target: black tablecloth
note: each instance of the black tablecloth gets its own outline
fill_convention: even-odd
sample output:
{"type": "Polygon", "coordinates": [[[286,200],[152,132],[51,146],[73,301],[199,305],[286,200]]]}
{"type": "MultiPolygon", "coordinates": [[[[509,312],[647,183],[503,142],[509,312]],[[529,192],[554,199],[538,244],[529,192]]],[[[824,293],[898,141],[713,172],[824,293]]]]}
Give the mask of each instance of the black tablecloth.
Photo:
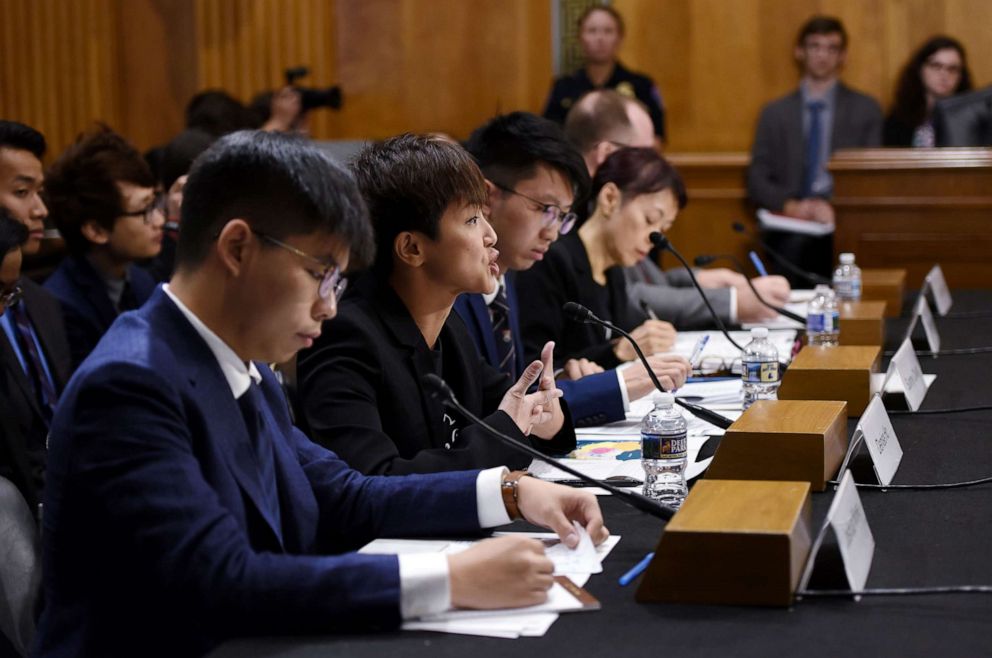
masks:
{"type": "MultiPolygon", "coordinates": [[[[620,588],[617,578],[656,546],[662,530],[658,522],[629,509],[610,498],[600,498],[609,528],[623,537],[604,564],[604,573],[592,577],[586,587],[603,603],[600,612],[563,614],[544,637],[506,640],[428,633],[397,632],[378,635],[248,639],[226,643],[214,656],[364,656],[401,655],[481,657],[521,652],[536,656],[649,655],[678,657],[725,655],[742,656],[992,656],[992,595],[952,595],[801,601],[786,609],[664,604],[639,605],[634,600],[635,585],[620,588]]],[[[968,489],[932,491],[889,491],[859,490],[876,544],[868,588],[979,584],[992,585],[992,484],[968,489]]],[[[925,416],[892,415],[892,422],[905,453],[894,483],[931,483],[960,481],[992,475],[992,411],[925,416]]],[[[921,407],[926,410],[992,404],[992,353],[966,356],[920,357],[924,372],[939,375],[921,407]]],[[[937,319],[944,349],[992,346],[992,318],[937,319]]],[[[954,291],[954,312],[992,310],[992,292],[954,291]]],[[[821,524],[834,492],[813,493],[814,528],[821,524]]],[[[902,318],[887,322],[887,350],[896,349],[908,322],[902,318]]]]}

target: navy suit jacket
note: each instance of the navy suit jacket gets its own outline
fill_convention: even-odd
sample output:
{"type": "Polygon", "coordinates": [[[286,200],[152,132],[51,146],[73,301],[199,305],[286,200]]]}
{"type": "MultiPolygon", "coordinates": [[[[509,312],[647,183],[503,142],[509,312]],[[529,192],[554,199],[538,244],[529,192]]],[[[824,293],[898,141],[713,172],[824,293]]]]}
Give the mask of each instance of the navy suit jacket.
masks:
{"type": "Polygon", "coordinates": [[[475,490],[477,471],[399,478],[366,477],[346,466],[335,454],[311,442],[292,425],[281,390],[269,369],[260,363],[267,425],[272,432],[281,521],[278,533],[263,510],[255,454],[237,402],[211,350],[161,289],[140,311],[123,314],[73,377],[63,395],[52,426],[43,533],[44,607],[38,630],[35,656],[199,655],[226,638],[239,635],[320,632],[336,628],[393,627],[400,622],[400,585],[397,557],[344,553],[376,537],[479,532],[475,490]]]}
{"type": "MultiPolygon", "coordinates": [[[[71,350],[73,367],[77,367],[93,349],[117,317],[118,313],[106,290],[106,284],[101,276],[85,257],[68,256],[43,284],[61,303],[65,322],[66,332],[71,350]]],[[[135,265],[130,265],[127,269],[129,284],[139,307],[150,297],[155,288],[155,281],[147,271],[135,265]]]]}
{"type": "MultiPolygon", "coordinates": [[[[598,425],[624,419],[625,413],[617,373],[610,370],[602,373],[588,376],[576,381],[562,380],[557,382],[571,411],[576,426],[598,425]]],[[[499,359],[489,311],[482,294],[463,294],[456,301],[454,308],[465,324],[479,352],[490,365],[497,366],[499,359]]],[[[519,309],[515,287],[515,278],[512,272],[507,274],[505,288],[508,304],[510,309],[509,318],[516,356],[514,367],[515,375],[519,376],[525,366],[523,356],[524,348],[518,321],[519,309]]]]}

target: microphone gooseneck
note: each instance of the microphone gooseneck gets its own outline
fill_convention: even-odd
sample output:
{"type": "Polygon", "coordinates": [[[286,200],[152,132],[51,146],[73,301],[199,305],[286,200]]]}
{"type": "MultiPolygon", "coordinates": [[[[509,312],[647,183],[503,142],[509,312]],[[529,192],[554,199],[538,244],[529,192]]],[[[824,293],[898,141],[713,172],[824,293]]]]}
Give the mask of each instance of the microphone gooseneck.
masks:
{"type": "Polygon", "coordinates": [[[805,325],[806,321],[804,317],[780,307],[775,306],[766,301],[758,291],[749,277],[745,274],[743,265],[740,260],[730,254],[721,254],[717,255],[705,255],[697,256],[694,260],[694,264],[698,266],[705,266],[717,260],[727,260],[733,263],[736,271],[744,276],[747,284],[760,303],[766,307],[790,319],[805,325]]]}
{"type": "Polygon", "coordinates": [[[830,285],[833,283],[828,279],[815,273],[803,270],[799,268],[778,251],[772,248],[763,240],[757,235],[750,231],[740,221],[736,221],[731,224],[734,231],[747,236],[762,247],[769,256],[777,263],[788,271],[814,285],[823,284],[830,285]]]}
{"type": "Polygon", "coordinates": [[[683,256],[676,250],[667,237],[656,231],[650,234],[650,239],[654,246],[661,250],[666,250],[673,254],[686,269],[694,286],[701,296],[709,312],[718,328],[732,345],[738,349],[743,351],[743,347],[736,342],[730,335],[724,324],[719,316],[716,312],[698,281],[690,266],[683,256]]]}
{"type": "Polygon", "coordinates": [[[430,373],[423,376],[421,381],[433,397],[441,401],[443,405],[453,409],[473,423],[477,424],[503,443],[551,465],[592,486],[603,488],[632,507],[664,521],[670,520],[675,515],[675,510],[634,492],[626,491],[604,482],[599,481],[548,456],[528,445],[524,444],[501,432],[484,421],[463,406],[457,399],[446,382],[440,376],[430,373]]]}
{"type": "MultiPolygon", "coordinates": [[[[562,307],[566,314],[573,320],[580,322],[597,324],[616,332],[629,341],[642,364],[643,364],[654,386],[661,392],[669,392],[662,386],[638,344],[628,332],[607,321],[600,319],[587,308],[574,302],[568,302],[562,307]]],[[[733,421],[704,407],[686,401],[675,396],[674,401],[695,416],[720,428],[727,429],[732,425],[733,421]]]]}

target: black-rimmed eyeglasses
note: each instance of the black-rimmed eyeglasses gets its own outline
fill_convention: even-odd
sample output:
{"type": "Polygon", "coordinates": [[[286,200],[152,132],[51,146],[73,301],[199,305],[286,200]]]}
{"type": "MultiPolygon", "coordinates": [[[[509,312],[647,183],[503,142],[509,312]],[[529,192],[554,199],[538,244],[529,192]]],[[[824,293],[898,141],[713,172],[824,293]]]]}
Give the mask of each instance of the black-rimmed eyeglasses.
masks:
{"type": "Polygon", "coordinates": [[[299,249],[259,231],[253,229],[254,234],[263,241],[286,250],[294,254],[319,265],[323,268],[321,272],[316,272],[309,269],[305,270],[319,283],[318,294],[322,300],[329,301],[333,298],[335,302],[339,301],[347,285],[347,280],[338,264],[330,263],[306,253],[299,249]]]}
{"type": "Polygon", "coordinates": [[[493,183],[497,188],[514,195],[519,196],[539,206],[542,214],[542,226],[549,229],[556,221],[560,222],[559,233],[563,235],[568,233],[574,226],[577,219],[576,213],[570,211],[566,211],[557,205],[545,203],[523,194],[507,186],[495,182],[493,183]]]}
{"type": "Polygon", "coordinates": [[[165,218],[167,197],[163,194],[157,194],[153,200],[144,208],[138,211],[124,212],[120,215],[127,217],[141,217],[145,225],[151,226],[154,222],[154,215],[156,211],[162,214],[163,222],[165,218]]]}

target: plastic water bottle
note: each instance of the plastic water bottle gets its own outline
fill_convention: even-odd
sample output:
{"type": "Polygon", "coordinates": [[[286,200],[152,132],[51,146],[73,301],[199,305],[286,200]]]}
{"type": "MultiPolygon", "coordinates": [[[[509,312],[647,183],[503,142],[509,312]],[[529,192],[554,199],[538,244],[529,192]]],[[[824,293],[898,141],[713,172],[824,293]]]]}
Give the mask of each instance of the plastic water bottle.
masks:
{"type": "Polygon", "coordinates": [[[860,300],[862,287],[862,275],[861,270],[855,263],[855,257],[853,253],[841,253],[839,257],[839,265],[833,272],[833,288],[838,299],[854,301],[860,300]]]}
{"type": "Polygon", "coordinates": [[[830,287],[824,284],[819,284],[814,290],[814,296],[808,305],[806,333],[809,345],[836,346],[839,342],[839,313],[836,297],[830,287]]]}
{"type": "Polygon", "coordinates": [[[768,339],[768,329],[763,327],[751,328],[752,341],[744,347],[742,359],[743,400],[743,408],[747,410],[756,400],[777,400],[777,390],[780,384],[780,374],[777,348],[768,339]]]}
{"type": "Polygon", "coordinates": [[[642,464],[645,472],[643,494],[665,505],[678,509],[682,504],[687,494],[685,471],[687,460],[687,424],[680,410],[674,406],[674,396],[669,393],[655,392],[652,398],[654,409],[644,417],[641,427],[642,464]]]}

